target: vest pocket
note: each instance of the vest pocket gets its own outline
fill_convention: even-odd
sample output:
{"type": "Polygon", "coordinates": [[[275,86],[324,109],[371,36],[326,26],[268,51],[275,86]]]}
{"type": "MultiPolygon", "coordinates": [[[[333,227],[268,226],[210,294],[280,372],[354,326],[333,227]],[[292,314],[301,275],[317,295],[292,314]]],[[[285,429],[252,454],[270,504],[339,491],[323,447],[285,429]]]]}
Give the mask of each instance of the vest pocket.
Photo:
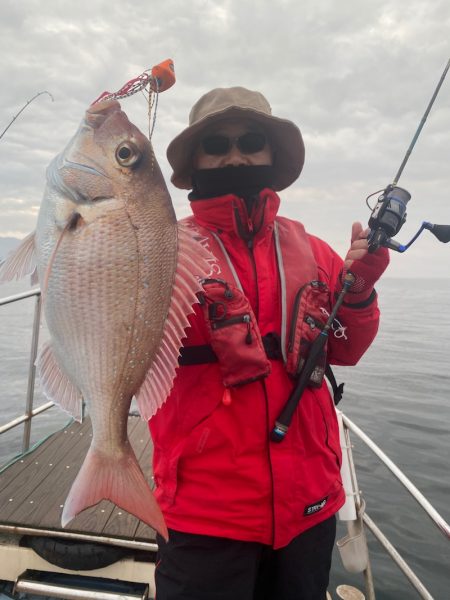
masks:
{"type": "Polygon", "coordinates": [[[252,382],[267,376],[270,372],[270,363],[266,355],[257,323],[249,301],[240,290],[220,279],[208,279],[203,282],[204,292],[202,301],[211,345],[218,359],[224,387],[237,386],[252,382]]]}
{"type": "MultiPolygon", "coordinates": [[[[295,378],[299,377],[309,355],[311,347],[325,326],[327,318],[325,312],[321,309],[327,309],[329,304],[329,287],[323,282],[314,280],[301,287],[295,296],[288,336],[286,369],[289,375],[295,378]]],[[[326,366],[327,350],[327,343],[325,343],[309,381],[309,385],[317,388],[321,386],[326,366]]]]}

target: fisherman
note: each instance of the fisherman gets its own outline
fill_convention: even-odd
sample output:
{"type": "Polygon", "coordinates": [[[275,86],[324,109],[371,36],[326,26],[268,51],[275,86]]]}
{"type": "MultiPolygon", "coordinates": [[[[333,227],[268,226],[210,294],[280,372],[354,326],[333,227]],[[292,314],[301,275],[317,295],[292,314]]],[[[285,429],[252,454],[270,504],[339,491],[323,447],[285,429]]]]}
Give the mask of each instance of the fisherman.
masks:
{"type": "Polygon", "coordinates": [[[343,504],[345,496],[340,476],[341,451],[333,400],[323,376],[327,364],[355,365],[377,335],[379,313],[374,285],[386,268],[389,260],[385,247],[368,254],[367,233],[358,222],[353,225],[350,248],[344,262],[326,243],[306,233],[301,223],[277,215],[280,202],[279,192],[287,188],[300,176],[305,158],[302,134],[294,122],[273,116],[264,95],[241,87],[215,89],[204,95],[191,110],[189,124],[170,144],[166,153],[173,169],[172,182],[178,188],[188,190],[193,215],[185,221],[216,259],[190,323],[171,395],[149,424],[154,443],[155,492],[169,529],[169,542],[158,536],[159,552],[155,575],[158,600],[325,600],[336,530],[335,514],[343,504]],[[326,347],[297,406],[288,432],[279,444],[271,440],[271,431],[290,394],[310,348],[331,311],[347,269],[356,277],[338,312],[326,347]]]}

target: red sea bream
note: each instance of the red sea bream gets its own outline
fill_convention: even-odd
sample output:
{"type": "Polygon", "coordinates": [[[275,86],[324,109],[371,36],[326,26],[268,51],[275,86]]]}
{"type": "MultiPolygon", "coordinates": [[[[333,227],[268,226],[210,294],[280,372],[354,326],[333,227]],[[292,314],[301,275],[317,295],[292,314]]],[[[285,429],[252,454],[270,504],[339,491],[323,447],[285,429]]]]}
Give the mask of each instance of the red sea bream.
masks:
{"type": "Polygon", "coordinates": [[[127,419],[132,397],[136,396],[141,416],[148,420],[166,399],[174,377],[182,338],[200,286],[199,280],[209,274],[211,258],[190,233],[178,226],[170,197],[149,141],[128,119],[116,100],[97,103],[88,109],[78,131],[67,147],[50,165],[47,172],[47,185],[40,210],[36,232],[29,235],[0,268],[0,280],[7,281],[30,273],[36,264],[42,291],[50,341],[42,349],[37,366],[46,395],[77,419],[81,417],[81,398],[86,401],[93,425],[92,444],[65,503],[62,515],[63,526],[84,509],[106,498],[153,527],[167,538],[167,530],[162,514],[142,473],[127,437],[127,419]]]}

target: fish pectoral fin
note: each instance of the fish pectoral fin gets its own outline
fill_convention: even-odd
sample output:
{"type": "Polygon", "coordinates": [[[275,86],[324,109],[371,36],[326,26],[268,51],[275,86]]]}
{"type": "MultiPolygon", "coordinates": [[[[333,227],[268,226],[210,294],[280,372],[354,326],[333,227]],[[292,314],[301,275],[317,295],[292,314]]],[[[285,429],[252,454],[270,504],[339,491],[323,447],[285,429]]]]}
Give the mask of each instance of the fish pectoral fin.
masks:
{"type": "Polygon", "coordinates": [[[104,499],[109,500],[159,532],[167,541],[168,533],[164,518],[155,498],[148,485],[130,446],[127,446],[121,457],[111,456],[92,448],[90,448],[83,464],[72,486],[64,505],[61,520],[63,528],[78,514],[87,508],[96,504],[104,499]]]}
{"type": "Polygon", "coordinates": [[[58,363],[50,343],[47,342],[43,347],[37,360],[36,364],[45,396],[56,404],[63,410],[70,414],[76,420],[81,422],[82,418],[82,395],[80,391],[71,381],[67,375],[63,372],[58,363]]]}
{"type": "Polygon", "coordinates": [[[35,233],[33,232],[24,238],[17,248],[10,253],[7,257],[0,265],[0,283],[8,282],[20,279],[28,275],[32,275],[32,284],[36,283],[37,261],[35,249],[35,233]]]}
{"type": "Polygon", "coordinates": [[[211,272],[211,262],[216,261],[211,253],[194,237],[194,233],[183,224],[178,224],[178,246],[177,265],[168,314],[165,323],[161,342],[151,366],[142,385],[136,394],[136,398],[140,414],[144,420],[150,419],[163,404],[170,392],[178,365],[179,350],[182,345],[181,340],[186,337],[185,330],[189,325],[188,315],[194,313],[193,306],[200,301],[196,294],[202,290],[200,280],[208,277],[211,272]]]}

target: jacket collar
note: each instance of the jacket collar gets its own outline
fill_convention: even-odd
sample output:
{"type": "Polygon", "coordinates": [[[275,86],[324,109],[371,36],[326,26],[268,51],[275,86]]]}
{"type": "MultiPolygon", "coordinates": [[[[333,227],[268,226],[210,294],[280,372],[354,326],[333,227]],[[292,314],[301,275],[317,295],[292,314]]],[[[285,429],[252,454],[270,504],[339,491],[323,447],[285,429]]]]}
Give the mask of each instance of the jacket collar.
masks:
{"type": "Polygon", "coordinates": [[[276,192],[269,188],[265,188],[259,194],[249,215],[243,199],[233,194],[228,194],[214,198],[191,201],[191,207],[196,221],[202,226],[220,233],[224,232],[234,234],[246,240],[262,235],[268,226],[273,225],[280,203],[280,199],[276,192]]]}

